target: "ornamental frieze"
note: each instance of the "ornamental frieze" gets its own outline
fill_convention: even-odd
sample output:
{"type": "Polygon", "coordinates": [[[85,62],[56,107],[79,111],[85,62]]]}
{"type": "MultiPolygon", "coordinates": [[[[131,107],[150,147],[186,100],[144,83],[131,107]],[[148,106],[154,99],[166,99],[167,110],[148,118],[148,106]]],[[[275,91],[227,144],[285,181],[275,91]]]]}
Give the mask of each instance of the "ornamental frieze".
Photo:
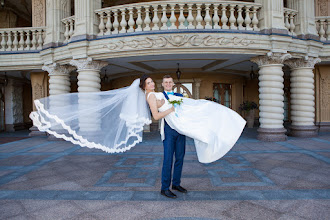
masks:
{"type": "Polygon", "coordinates": [[[116,42],[105,45],[103,47],[113,50],[123,49],[124,47],[135,48],[144,48],[163,47],[167,47],[172,46],[176,47],[189,46],[218,46],[227,45],[248,46],[255,41],[242,38],[234,37],[230,38],[220,37],[214,37],[210,36],[202,37],[199,35],[177,35],[173,36],[166,36],[150,37],[146,37],[142,39],[136,40],[130,40],[128,41],[120,40],[116,42]]]}

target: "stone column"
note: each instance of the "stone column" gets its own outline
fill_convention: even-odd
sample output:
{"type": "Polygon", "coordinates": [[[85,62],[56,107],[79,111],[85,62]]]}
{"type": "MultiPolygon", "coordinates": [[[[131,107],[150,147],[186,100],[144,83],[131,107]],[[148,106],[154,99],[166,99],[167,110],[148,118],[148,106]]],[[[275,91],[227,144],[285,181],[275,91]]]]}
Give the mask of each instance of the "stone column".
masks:
{"type": "Polygon", "coordinates": [[[64,40],[64,37],[65,27],[61,21],[64,18],[71,16],[71,0],[46,0],[46,35],[43,48],[55,47],[58,46],[62,44],[64,40]]]}
{"type": "Polygon", "coordinates": [[[98,31],[98,26],[99,24],[97,15],[94,10],[101,9],[102,7],[102,1],[100,0],[75,0],[75,30],[73,35],[71,41],[85,39],[91,39],[95,37],[97,35],[98,31]]]}
{"type": "Polygon", "coordinates": [[[291,105],[291,119],[292,123],[290,128],[292,136],[303,137],[312,137],[317,135],[317,128],[314,124],[315,118],[315,104],[314,81],[314,75],[313,70],[316,63],[321,62],[319,58],[306,57],[299,59],[292,59],[285,62],[292,70],[291,75],[290,81],[291,105]]]}
{"type": "MultiPolygon", "coordinates": [[[[82,94],[78,96],[79,98],[78,102],[79,104],[79,108],[84,109],[94,105],[98,105],[101,100],[97,94],[93,94],[93,92],[99,92],[101,87],[100,70],[109,64],[105,61],[94,61],[90,58],[86,58],[88,59],[71,60],[70,64],[77,68],[78,76],[78,92],[82,94]],[[88,95],[84,93],[92,93],[88,95]]],[[[100,112],[96,112],[88,116],[84,115],[79,116],[79,120],[80,132],[96,132],[100,130],[101,121],[100,112]]]]}
{"type": "MultiPolygon", "coordinates": [[[[70,80],[70,72],[74,70],[75,68],[69,65],[62,65],[62,66],[55,63],[54,64],[48,65],[43,66],[43,70],[48,72],[49,74],[49,96],[51,97],[49,105],[50,109],[58,107],[65,105],[69,105],[70,101],[68,97],[59,96],[55,96],[61,94],[70,93],[71,88],[70,85],[71,85],[70,80]]],[[[48,139],[51,140],[60,140],[51,135],[49,135],[48,139]]],[[[62,131],[56,131],[59,133],[63,133],[63,130],[60,125],[58,129],[62,131]]]]}
{"type": "Polygon", "coordinates": [[[265,141],[283,141],[287,138],[285,134],[286,130],[283,125],[284,113],[284,89],[283,91],[284,86],[283,82],[284,82],[283,74],[284,75],[282,68],[285,60],[292,56],[289,54],[274,53],[270,53],[265,56],[260,56],[252,58],[251,61],[259,65],[259,73],[259,118],[260,126],[258,130],[258,139],[265,141]]]}
{"type": "Polygon", "coordinates": [[[194,79],[194,94],[193,98],[198,99],[200,99],[200,89],[201,79],[194,79]]]}
{"type": "Polygon", "coordinates": [[[256,3],[260,3],[262,6],[259,12],[259,18],[260,30],[263,30],[268,33],[283,33],[287,35],[288,31],[285,26],[284,21],[284,13],[283,0],[255,0],[256,3]]]}
{"type": "Polygon", "coordinates": [[[32,0],[32,26],[35,27],[41,27],[46,26],[46,0],[32,0]]]}
{"type": "Polygon", "coordinates": [[[288,0],[288,8],[293,9],[298,11],[298,13],[295,17],[295,32],[299,38],[314,39],[318,39],[318,34],[316,29],[314,0],[288,0]]]}
{"type": "MultiPolygon", "coordinates": [[[[32,94],[32,101],[45,97],[49,94],[47,92],[48,90],[48,80],[47,73],[45,72],[31,72],[30,76],[31,80],[32,94]]],[[[28,130],[32,131],[29,133],[29,136],[45,136],[46,134],[45,132],[41,132],[34,126],[33,126],[28,130]]],[[[36,111],[36,108],[33,102],[33,111],[36,111]]]]}

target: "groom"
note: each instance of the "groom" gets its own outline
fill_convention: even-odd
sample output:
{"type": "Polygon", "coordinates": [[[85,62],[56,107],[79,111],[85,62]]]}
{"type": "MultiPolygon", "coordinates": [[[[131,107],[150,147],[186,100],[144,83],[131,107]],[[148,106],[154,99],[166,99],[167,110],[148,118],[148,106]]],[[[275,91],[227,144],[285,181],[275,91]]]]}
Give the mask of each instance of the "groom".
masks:
{"type": "MultiPolygon", "coordinates": [[[[164,151],[164,155],[162,171],[162,181],[161,194],[167,197],[172,198],[176,198],[176,195],[169,189],[171,184],[172,169],[173,159],[173,155],[175,155],[175,159],[173,176],[172,183],[172,190],[176,190],[182,193],[187,193],[187,190],[180,186],[182,170],[183,163],[185,152],[185,145],[186,137],[180,134],[175,130],[173,129],[167,124],[165,119],[163,118],[161,122],[162,124],[161,129],[165,129],[160,133],[163,133],[165,137],[162,137],[163,141],[164,151]]],[[[173,88],[174,84],[173,79],[170,75],[164,75],[162,85],[164,89],[164,95],[168,101],[168,95],[184,96],[181,94],[173,92],[173,88]]]]}

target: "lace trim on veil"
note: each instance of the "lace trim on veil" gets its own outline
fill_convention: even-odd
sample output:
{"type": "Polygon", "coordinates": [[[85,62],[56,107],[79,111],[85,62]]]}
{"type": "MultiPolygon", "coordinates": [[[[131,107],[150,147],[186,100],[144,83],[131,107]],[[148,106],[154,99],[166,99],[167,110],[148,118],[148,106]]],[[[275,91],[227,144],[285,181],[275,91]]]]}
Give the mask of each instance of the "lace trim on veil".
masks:
{"type": "Polygon", "coordinates": [[[152,121],[148,118],[135,116],[129,116],[129,117],[122,114],[121,113],[119,117],[125,120],[128,127],[129,128],[128,133],[126,140],[122,141],[118,144],[116,144],[112,149],[104,145],[95,143],[96,142],[91,142],[79,135],[67,125],[59,118],[55,115],[50,114],[46,109],[45,111],[44,105],[38,100],[34,100],[35,104],[38,111],[38,112],[34,112],[30,112],[30,118],[32,119],[33,123],[40,131],[44,131],[50,134],[55,136],[57,138],[61,138],[74,144],[77,144],[83,147],[93,148],[100,149],[108,153],[120,153],[129,150],[133,147],[138,143],[142,142],[142,137],[137,133],[143,131],[143,125],[145,124],[149,125],[152,121]],[[67,136],[64,134],[60,134],[55,131],[48,129],[51,127],[51,123],[45,119],[42,115],[38,113],[39,112],[44,113],[49,119],[53,119],[63,127],[66,131],[74,137],[67,136]],[[127,143],[128,139],[132,137],[136,137],[136,140],[131,144],[122,148],[118,148],[127,143]]]}

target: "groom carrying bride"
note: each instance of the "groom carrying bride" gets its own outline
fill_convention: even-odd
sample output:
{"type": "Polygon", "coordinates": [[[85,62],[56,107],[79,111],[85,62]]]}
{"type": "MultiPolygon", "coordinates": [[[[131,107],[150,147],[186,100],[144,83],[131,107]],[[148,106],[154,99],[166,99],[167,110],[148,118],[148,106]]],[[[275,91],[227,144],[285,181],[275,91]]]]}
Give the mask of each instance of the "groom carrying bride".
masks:
{"type": "MultiPolygon", "coordinates": [[[[182,170],[185,152],[186,137],[170,127],[166,122],[165,118],[161,118],[161,131],[164,149],[164,154],[162,172],[162,181],[161,194],[167,197],[172,198],[176,198],[176,196],[170,189],[171,181],[172,179],[172,190],[176,190],[183,193],[187,193],[187,190],[180,186],[182,170]],[[172,174],[173,157],[175,154],[175,159],[173,175],[173,179],[171,178],[172,174]]],[[[173,79],[170,75],[164,75],[162,85],[164,89],[164,95],[168,101],[170,95],[173,95],[182,97],[183,95],[179,93],[174,93],[173,88],[174,84],[173,79]]]]}

